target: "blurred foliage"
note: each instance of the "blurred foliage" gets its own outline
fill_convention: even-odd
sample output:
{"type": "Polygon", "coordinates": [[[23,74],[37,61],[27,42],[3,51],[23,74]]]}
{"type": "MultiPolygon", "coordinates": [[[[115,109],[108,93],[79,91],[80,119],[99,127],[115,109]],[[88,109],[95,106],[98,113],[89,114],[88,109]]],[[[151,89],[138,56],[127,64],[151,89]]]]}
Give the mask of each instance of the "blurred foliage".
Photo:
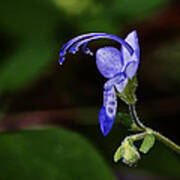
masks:
{"type": "Polygon", "coordinates": [[[38,74],[43,72],[53,55],[53,50],[56,46],[55,39],[53,36],[55,25],[58,21],[58,13],[53,6],[45,1],[36,0],[28,1],[18,0],[20,1],[13,1],[9,0],[5,1],[0,1],[0,27],[7,33],[14,37],[18,43],[14,48],[16,50],[1,64],[0,73],[0,93],[10,89],[12,91],[18,88],[21,88],[30,83],[34,79],[38,79],[38,74]]]}
{"type": "Polygon", "coordinates": [[[130,115],[128,114],[119,112],[118,114],[117,112],[117,116],[116,116],[118,120],[119,120],[121,124],[125,126],[126,128],[130,129],[132,124],[133,124],[133,122],[130,115]]]}
{"type": "Polygon", "coordinates": [[[61,129],[48,129],[46,130],[33,130],[23,131],[18,133],[6,134],[2,134],[0,137],[0,142],[1,146],[0,151],[0,159],[1,163],[0,167],[1,175],[1,179],[8,180],[16,179],[21,180],[25,179],[30,180],[34,179],[51,180],[62,179],[60,180],[83,179],[91,180],[93,179],[98,180],[103,179],[107,180],[111,179],[115,179],[113,175],[98,152],[90,145],[88,141],[76,133],[61,129]]]}
{"type": "MultiPolygon", "coordinates": [[[[168,41],[163,43],[160,47],[154,49],[153,53],[151,53],[147,59],[146,63],[147,67],[149,64],[151,67],[151,73],[152,77],[147,79],[148,80],[150,84],[154,84],[157,88],[163,91],[170,91],[175,93],[175,92],[179,91],[180,83],[179,81],[180,77],[179,69],[180,65],[180,36],[173,38],[168,41]],[[161,84],[157,83],[161,81],[161,84]],[[153,61],[150,60],[153,59],[153,61]],[[158,76],[155,75],[159,74],[158,75],[158,76]]],[[[150,69],[147,69],[148,73],[150,69]]]]}

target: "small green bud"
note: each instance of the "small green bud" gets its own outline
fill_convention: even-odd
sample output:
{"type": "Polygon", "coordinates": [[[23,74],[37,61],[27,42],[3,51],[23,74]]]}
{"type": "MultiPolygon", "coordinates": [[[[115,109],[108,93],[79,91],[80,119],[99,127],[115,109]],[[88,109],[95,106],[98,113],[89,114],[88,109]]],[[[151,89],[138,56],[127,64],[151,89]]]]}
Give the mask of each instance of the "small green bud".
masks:
{"type": "Polygon", "coordinates": [[[129,165],[130,166],[131,166],[137,162],[140,158],[140,155],[137,150],[135,146],[130,143],[129,140],[125,140],[123,143],[123,162],[129,165]]]}
{"type": "Polygon", "coordinates": [[[122,158],[123,158],[123,162],[129,165],[130,166],[134,165],[140,158],[140,156],[136,148],[133,144],[133,142],[130,138],[126,138],[122,143],[120,147],[119,147],[115,153],[114,157],[114,161],[116,162],[120,160],[122,158]]]}

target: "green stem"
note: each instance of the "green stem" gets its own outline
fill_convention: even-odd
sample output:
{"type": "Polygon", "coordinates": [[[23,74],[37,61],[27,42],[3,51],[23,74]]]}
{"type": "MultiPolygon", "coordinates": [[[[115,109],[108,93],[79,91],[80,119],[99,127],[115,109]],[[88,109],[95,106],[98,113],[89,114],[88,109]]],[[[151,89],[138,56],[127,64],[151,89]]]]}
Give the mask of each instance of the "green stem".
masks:
{"type": "Polygon", "coordinates": [[[176,152],[180,154],[180,146],[176,144],[172,141],[158,132],[155,131],[145,126],[139,119],[136,112],[135,105],[136,104],[130,104],[129,107],[130,114],[133,120],[137,127],[139,127],[141,130],[153,135],[160,141],[167,145],[168,146],[176,152]]]}
{"type": "Polygon", "coordinates": [[[142,132],[144,133],[134,134],[136,135],[131,135],[126,137],[126,140],[129,140],[136,141],[144,139],[147,134],[147,132],[142,132]]]}
{"type": "Polygon", "coordinates": [[[158,132],[157,132],[153,130],[151,130],[151,132],[158,140],[162,142],[168,146],[176,152],[180,154],[180,146],[176,144],[172,141],[158,132]]]}
{"type": "Polygon", "coordinates": [[[136,125],[138,127],[142,130],[146,130],[146,128],[143,124],[139,119],[137,113],[136,114],[135,104],[130,104],[129,107],[130,114],[133,121],[136,125]]]}

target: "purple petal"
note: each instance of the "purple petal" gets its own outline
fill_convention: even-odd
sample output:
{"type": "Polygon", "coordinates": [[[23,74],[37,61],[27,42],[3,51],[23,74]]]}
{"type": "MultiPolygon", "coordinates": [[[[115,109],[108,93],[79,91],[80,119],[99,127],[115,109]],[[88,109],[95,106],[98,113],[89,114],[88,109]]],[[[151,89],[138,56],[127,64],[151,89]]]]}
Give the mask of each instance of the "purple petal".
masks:
{"type": "Polygon", "coordinates": [[[105,47],[97,50],[96,55],[96,63],[99,70],[102,75],[107,78],[111,78],[117,74],[117,73],[121,72],[122,66],[123,68],[122,62],[121,55],[119,50],[113,47],[105,47]]]}
{"type": "Polygon", "coordinates": [[[126,66],[125,71],[125,72],[127,76],[131,79],[132,79],[136,72],[138,67],[138,62],[134,61],[129,62],[126,66]]]}
{"type": "Polygon", "coordinates": [[[121,93],[122,93],[128,82],[128,78],[125,78],[124,80],[119,83],[116,83],[115,86],[118,92],[121,93]]]}
{"type": "MultiPolygon", "coordinates": [[[[138,66],[139,62],[139,57],[140,51],[138,41],[137,33],[136,31],[132,31],[132,32],[128,34],[128,35],[125,39],[126,42],[133,48],[134,52],[132,55],[128,52],[130,51],[127,51],[126,47],[123,46],[125,45],[122,45],[121,50],[124,63],[124,69],[125,69],[127,64],[132,61],[136,61],[138,66]]],[[[137,68],[136,69],[137,71],[137,68]]]]}
{"type": "Polygon", "coordinates": [[[104,103],[102,109],[100,110],[99,117],[100,127],[103,134],[105,137],[108,134],[114,122],[114,120],[116,115],[117,105],[117,101],[115,92],[114,88],[114,87],[110,89],[112,90],[106,91],[104,93],[104,103]]]}
{"type": "Polygon", "coordinates": [[[111,129],[114,122],[115,117],[114,116],[112,120],[112,117],[111,119],[107,116],[106,111],[104,105],[100,111],[99,115],[100,127],[103,134],[105,136],[109,133],[110,129],[111,129]]]}
{"type": "Polygon", "coordinates": [[[106,82],[104,86],[104,89],[108,91],[109,90],[113,87],[115,86],[118,92],[121,93],[122,93],[128,82],[128,79],[125,73],[121,73],[117,74],[111,79],[106,82]]]}

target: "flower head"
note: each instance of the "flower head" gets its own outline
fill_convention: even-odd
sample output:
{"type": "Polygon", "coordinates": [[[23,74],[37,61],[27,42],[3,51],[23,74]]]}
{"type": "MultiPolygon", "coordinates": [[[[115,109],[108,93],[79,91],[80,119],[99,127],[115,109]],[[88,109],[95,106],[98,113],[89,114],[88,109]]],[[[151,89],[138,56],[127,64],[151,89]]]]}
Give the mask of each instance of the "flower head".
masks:
{"type": "Polygon", "coordinates": [[[138,68],[139,62],[139,47],[137,35],[136,31],[132,31],[124,40],[114,35],[103,33],[91,33],[78,36],[67,42],[63,47],[60,52],[60,58],[59,62],[61,66],[64,62],[65,58],[64,57],[67,51],[71,53],[76,53],[82,45],[82,49],[85,54],[93,55],[93,53],[87,46],[89,42],[95,40],[105,38],[113,40],[117,42],[121,45],[121,49],[118,49],[111,46],[108,46],[100,48],[96,51],[96,64],[98,69],[103,76],[108,79],[104,86],[104,99],[103,106],[100,111],[99,116],[100,125],[103,135],[107,135],[111,128],[113,124],[116,114],[117,107],[116,90],[120,93],[122,93],[128,82],[128,79],[132,79],[136,72],[138,68]]]}

